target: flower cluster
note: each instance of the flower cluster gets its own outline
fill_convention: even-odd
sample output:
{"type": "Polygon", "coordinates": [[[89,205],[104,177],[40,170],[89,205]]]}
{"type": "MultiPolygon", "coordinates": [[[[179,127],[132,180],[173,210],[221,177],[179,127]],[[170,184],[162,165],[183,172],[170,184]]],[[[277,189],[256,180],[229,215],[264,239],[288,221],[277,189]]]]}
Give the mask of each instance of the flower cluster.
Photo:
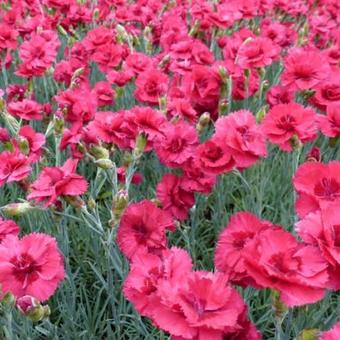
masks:
{"type": "MultiPolygon", "coordinates": [[[[90,227],[105,248],[113,241],[130,263],[130,270],[122,288],[125,296],[140,314],[149,318],[155,326],[171,334],[173,339],[260,339],[261,335],[248,317],[248,307],[232,285],[274,290],[288,307],[314,303],[323,299],[328,290],[340,290],[340,165],[336,145],[340,136],[340,6],[337,0],[219,0],[134,1],[114,0],[83,1],[71,0],[2,0],[0,14],[0,194],[0,199],[18,199],[0,208],[1,214],[21,215],[23,211],[48,210],[48,214],[80,222],[80,228],[90,227]],[[225,180],[233,181],[232,173],[237,175],[254,192],[242,175],[258,171],[264,162],[281,167],[280,157],[292,161],[295,211],[295,226],[283,227],[261,218],[266,212],[260,209],[257,216],[247,211],[236,212],[218,238],[214,256],[214,270],[197,270],[188,251],[171,245],[172,239],[198,215],[210,220],[209,211],[196,213],[198,198],[210,203],[210,195],[225,180]],[[113,229],[108,242],[105,229],[108,225],[113,229]]],[[[37,301],[45,301],[52,295],[64,277],[63,257],[54,237],[35,232],[19,238],[19,226],[13,221],[0,218],[0,285],[2,293],[11,292],[18,300],[20,309],[47,312],[37,301]]],[[[339,331],[337,327],[321,336],[328,339],[339,331]]],[[[219,225],[208,231],[215,242],[219,225]]],[[[245,209],[235,204],[235,211],[245,209]]]]}

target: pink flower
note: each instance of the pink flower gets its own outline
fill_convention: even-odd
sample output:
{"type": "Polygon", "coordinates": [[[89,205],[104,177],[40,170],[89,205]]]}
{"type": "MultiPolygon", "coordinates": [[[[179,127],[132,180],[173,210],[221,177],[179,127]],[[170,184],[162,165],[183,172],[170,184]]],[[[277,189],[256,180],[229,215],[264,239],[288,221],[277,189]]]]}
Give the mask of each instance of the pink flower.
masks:
{"type": "Polygon", "coordinates": [[[124,255],[130,259],[137,253],[144,253],[148,252],[152,253],[156,253],[166,248],[167,243],[165,231],[168,230],[174,230],[175,226],[171,217],[170,214],[159,208],[153,203],[147,200],[144,200],[140,202],[131,204],[126,208],[120,221],[120,224],[117,233],[117,244],[124,255]]]}
{"type": "Polygon", "coordinates": [[[221,233],[218,240],[215,252],[215,265],[218,270],[227,274],[232,282],[245,285],[250,284],[243,257],[243,253],[247,251],[245,247],[248,242],[252,240],[262,231],[273,226],[269,221],[261,220],[251,213],[247,212],[240,212],[233,215],[230,219],[229,223],[221,233]]]}
{"type": "Polygon", "coordinates": [[[212,138],[199,145],[197,149],[197,156],[204,171],[214,174],[218,175],[232,170],[235,165],[235,162],[232,156],[231,150],[229,148],[226,144],[224,138],[217,138],[213,136],[212,138]]]}
{"type": "Polygon", "coordinates": [[[9,235],[18,236],[18,235],[20,231],[19,227],[14,221],[10,220],[5,220],[0,217],[0,243],[9,235]]]}
{"type": "Polygon", "coordinates": [[[167,211],[178,220],[185,220],[188,216],[188,212],[190,208],[194,205],[195,201],[194,195],[191,191],[187,191],[183,186],[183,178],[176,176],[172,174],[165,174],[162,179],[157,186],[157,196],[162,204],[164,210],[167,211]]]}
{"type": "Polygon", "coordinates": [[[173,247],[163,251],[160,257],[150,253],[138,254],[132,260],[129,273],[124,283],[123,291],[125,296],[134,306],[138,312],[145,316],[151,316],[153,311],[153,299],[155,299],[157,293],[158,285],[165,281],[168,285],[178,285],[182,278],[189,274],[192,269],[192,263],[189,254],[183,249],[173,247]]]}
{"type": "Polygon", "coordinates": [[[327,164],[316,162],[308,162],[301,165],[297,170],[293,179],[293,184],[295,189],[298,194],[298,198],[296,202],[296,210],[300,218],[303,217],[309,213],[318,210],[320,207],[320,202],[340,201],[340,161],[334,161],[327,164]]]}
{"type": "Polygon", "coordinates": [[[8,103],[8,112],[12,115],[29,121],[34,120],[41,120],[42,118],[42,106],[38,103],[35,101],[28,99],[24,99],[21,101],[8,103]]]}
{"type": "Polygon", "coordinates": [[[165,124],[161,130],[162,135],[155,140],[154,145],[156,153],[162,163],[170,167],[179,167],[185,163],[189,158],[193,156],[195,150],[198,144],[198,136],[196,131],[194,127],[183,121],[180,121],[175,124],[165,124]]]}
{"type": "Polygon", "coordinates": [[[284,62],[285,69],[282,74],[282,86],[290,86],[296,90],[306,90],[314,88],[327,78],[330,72],[330,68],[326,58],[322,55],[320,51],[297,49],[292,49],[289,53],[284,62]]]}
{"type": "Polygon", "coordinates": [[[250,242],[248,242],[242,254],[247,274],[254,280],[257,286],[276,289],[280,292],[282,301],[290,307],[314,303],[320,300],[324,297],[328,281],[327,264],[316,247],[299,243],[295,239],[290,233],[282,229],[272,229],[270,228],[263,231],[250,242]]]}
{"type": "Polygon", "coordinates": [[[303,143],[315,139],[317,134],[316,114],[311,108],[305,108],[301,105],[296,103],[290,103],[286,104],[280,104],[273,106],[265,117],[262,123],[262,130],[269,140],[273,143],[279,145],[280,148],[285,151],[292,151],[292,137],[296,137],[303,143]]]}
{"type": "Polygon", "coordinates": [[[330,330],[325,332],[321,333],[320,338],[320,340],[338,340],[340,336],[340,322],[337,322],[330,330]]]}
{"type": "Polygon", "coordinates": [[[321,131],[325,136],[333,138],[338,137],[340,137],[340,100],[338,103],[330,104],[327,107],[327,114],[325,115],[318,115],[317,119],[319,127],[321,131]]]}
{"type": "Polygon", "coordinates": [[[333,289],[340,290],[340,278],[339,274],[340,270],[340,217],[339,213],[340,209],[340,202],[321,202],[321,210],[309,214],[296,224],[295,229],[304,242],[318,247],[320,250],[324,258],[329,264],[330,284],[333,289]]]}
{"type": "Polygon", "coordinates": [[[141,102],[146,103],[151,105],[155,105],[159,103],[159,99],[166,94],[168,87],[168,78],[166,74],[155,69],[149,69],[144,72],[139,74],[136,80],[136,89],[134,94],[136,99],[141,102]]]}
{"type": "Polygon", "coordinates": [[[45,202],[46,207],[56,203],[57,199],[62,196],[77,196],[83,194],[87,189],[87,183],[83,176],[79,175],[75,172],[78,161],[69,159],[60,167],[47,167],[42,170],[38,178],[31,186],[31,192],[27,197],[28,200],[33,200],[39,202],[45,202]]]}
{"type": "Polygon", "coordinates": [[[243,69],[250,69],[264,67],[269,65],[273,63],[278,56],[280,50],[277,45],[273,44],[272,40],[268,38],[257,37],[252,39],[247,43],[243,43],[238,50],[236,59],[235,63],[243,69]]]}
{"type": "Polygon", "coordinates": [[[59,284],[64,278],[64,272],[63,257],[58,248],[55,239],[47,235],[38,233],[34,233],[24,236],[20,241],[17,237],[9,236],[4,240],[0,246],[0,282],[3,292],[11,292],[18,298],[26,295],[30,295],[36,298],[40,301],[45,301],[54,293],[59,284]]]}
{"type": "Polygon", "coordinates": [[[29,159],[25,155],[21,154],[17,148],[13,152],[5,151],[0,154],[0,187],[5,183],[14,182],[14,181],[18,182],[26,178],[30,174],[31,170],[29,159]]]}
{"type": "Polygon", "coordinates": [[[43,152],[43,148],[42,148],[45,143],[45,138],[44,134],[38,133],[30,126],[28,125],[24,125],[19,131],[19,136],[25,140],[27,141],[29,149],[29,159],[31,162],[35,162],[39,160],[43,152]]]}
{"type": "Polygon", "coordinates": [[[170,285],[166,282],[159,284],[157,294],[154,300],[151,318],[158,327],[170,333],[176,339],[220,339],[239,330],[239,322],[246,310],[246,308],[241,298],[237,292],[227,284],[227,277],[221,273],[214,273],[202,271],[192,272],[187,275],[182,277],[180,282],[176,284],[170,285]]]}
{"type": "Polygon", "coordinates": [[[250,166],[256,162],[259,157],[263,157],[267,155],[265,139],[262,133],[256,123],[254,115],[249,111],[245,110],[241,110],[232,113],[225,117],[220,118],[216,121],[215,126],[216,131],[215,134],[216,138],[223,139],[225,143],[229,148],[232,156],[238,168],[245,168],[250,166]]]}

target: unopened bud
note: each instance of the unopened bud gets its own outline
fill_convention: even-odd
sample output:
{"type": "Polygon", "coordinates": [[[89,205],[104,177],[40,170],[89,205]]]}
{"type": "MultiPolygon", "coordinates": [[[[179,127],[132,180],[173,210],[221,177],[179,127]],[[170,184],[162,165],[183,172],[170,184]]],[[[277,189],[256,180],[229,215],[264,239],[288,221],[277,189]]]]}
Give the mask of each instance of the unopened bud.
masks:
{"type": "Polygon", "coordinates": [[[302,143],[297,135],[293,135],[289,141],[289,143],[294,151],[295,151],[302,150],[300,149],[304,146],[303,145],[302,143]]]}
{"type": "Polygon", "coordinates": [[[57,28],[58,32],[62,35],[66,37],[67,35],[68,37],[68,34],[64,28],[60,25],[58,25],[57,28]]]}
{"type": "Polygon", "coordinates": [[[64,120],[62,119],[57,119],[59,118],[55,119],[54,124],[54,130],[56,135],[62,135],[64,127],[64,120]]]}
{"type": "Polygon", "coordinates": [[[196,126],[197,131],[200,132],[209,124],[210,120],[211,120],[210,115],[208,112],[204,112],[200,117],[198,122],[196,126]]]}
{"type": "Polygon", "coordinates": [[[125,190],[120,190],[116,195],[113,200],[112,208],[113,222],[115,223],[120,220],[120,218],[122,215],[128,203],[128,192],[125,190]]]}
{"type": "Polygon", "coordinates": [[[28,295],[22,297],[17,300],[17,307],[21,313],[25,315],[27,317],[33,322],[38,322],[46,318],[50,315],[50,309],[48,305],[41,305],[39,301],[33,297],[28,295]]]}
{"type": "Polygon", "coordinates": [[[276,290],[272,289],[271,291],[272,307],[277,318],[282,318],[284,314],[288,311],[288,307],[281,301],[280,296],[280,292],[276,290]]]}
{"type": "Polygon", "coordinates": [[[137,158],[139,158],[143,153],[147,144],[147,137],[143,134],[139,134],[136,139],[136,143],[134,151],[134,156],[137,158]]]}
{"type": "Polygon", "coordinates": [[[31,212],[38,209],[37,207],[33,206],[28,202],[23,202],[21,203],[12,203],[5,206],[1,207],[1,210],[7,215],[13,217],[17,216],[21,216],[29,212],[31,212]]]}
{"type": "Polygon", "coordinates": [[[95,163],[98,167],[106,170],[109,169],[113,168],[114,164],[113,163],[110,159],[102,158],[103,159],[99,159],[95,161],[95,163]]]}
{"type": "Polygon", "coordinates": [[[21,152],[25,155],[28,155],[30,151],[29,143],[27,139],[23,138],[20,138],[19,143],[19,148],[21,152]]]}
{"type": "Polygon", "coordinates": [[[262,107],[256,114],[256,119],[257,123],[261,123],[266,115],[268,110],[268,106],[266,105],[262,107]]]}
{"type": "Polygon", "coordinates": [[[101,146],[97,145],[93,145],[90,149],[89,151],[91,155],[92,155],[97,159],[109,159],[110,153],[109,155],[109,151],[105,148],[101,146]]]}
{"type": "Polygon", "coordinates": [[[298,339],[299,340],[315,340],[319,339],[319,330],[317,329],[305,329],[299,334],[298,339]]]}
{"type": "Polygon", "coordinates": [[[79,209],[85,206],[85,202],[78,196],[69,196],[65,195],[64,197],[63,195],[64,200],[68,203],[73,207],[77,209],[79,209]]]}
{"type": "Polygon", "coordinates": [[[2,305],[6,306],[8,308],[13,308],[15,305],[16,300],[14,295],[10,292],[8,292],[2,297],[1,301],[0,299],[2,305]]]}

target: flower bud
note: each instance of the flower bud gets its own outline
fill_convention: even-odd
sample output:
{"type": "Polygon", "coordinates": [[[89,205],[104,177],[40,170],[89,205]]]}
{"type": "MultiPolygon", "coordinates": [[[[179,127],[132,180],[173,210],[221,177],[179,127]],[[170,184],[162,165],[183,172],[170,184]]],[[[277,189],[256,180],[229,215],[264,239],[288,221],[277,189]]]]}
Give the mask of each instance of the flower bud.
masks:
{"type": "Polygon", "coordinates": [[[28,202],[23,202],[21,203],[12,203],[5,206],[1,207],[1,210],[6,214],[11,217],[21,216],[27,213],[38,209],[37,207],[33,206],[28,202]]]}
{"type": "Polygon", "coordinates": [[[64,197],[63,195],[64,200],[68,203],[73,207],[77,209],[82,208],[84,205],[85,207],[85,202],[78,196],[69,196],[65,195],[64,197]]]}
{"type": "Polygon", "coordinates": [[[272,307],[277,318],[282,318],[284,314],[288,311],[288,307],[281,301],[280,296],[280,292],[276,290],[272,289],[271,291],[272,307]]]}
{"type": "Polygon", "coordinates": [[[106,159],[102,158],[103,159],[99,159],[95,161],[95,163],[98,167],[106,170],[109,169],[113,168],[113,163],[110,159],[106,159]]]}
{"type": "Polygon", "coordinates": [[[266,105],[264,105],[256,114],[256,119],[257,123],[261,123],[264,118],[266,115],[268,110],[268,106],[266,105]]]}
{"type": "Polygon", "coordinates": [[[64,120],[62,119],[55,119],[54,124],[54,130],[56,135],[62,135],[64,127],[64,120]]]}
{"type": "Polygon", "coordinates": [[[318,339],[319,331],[318,329],[304,329],[299,335],[298,340],[316,340],[318,339]]]}
{"type": "Polygon", "coordinates": [[[92,155],[97,159],[109,159],[109,151],[105,148],[101,146],[97,145],[95,145],[91,147],[89,151],[91,155],[92,155]]]}
{"type": "Polygon", "coordinates": [[[116,195],[113,200],[112,209],[113,221],[110,221],[114,224],[120,220],[120,218],[128,203],[128,192],[125,190],[120,190],[116,195]]]}
{"type": "Polygon", "coordinates": [[[309,152],[306,157],[306,161],[309,162],[321,162],[321,153],[319,148],[317,147],[313,147],[309,152]]]}
{"type": "Polygon", "coordinates": [[[301,149],[303,145],[301,141],[300,140],[297,135],[293,135],[289,141],[289,143],[294,151],[296,151],[301,150],[301,149]]]}
{"type": "Polygon", "coordinates": [[[41,305],[39,301],[33,297],[27,295],[22,297],[17,300],[17,307],[21,313],[28,317],[32,322],[38,322],[46,318],[50,315],[50,309],[48,305],[41,305]]]}
{"type": "Polygon", "coordinates": [[[144,151],[147,144],[147,137],[143,134],[142,133],[138,135],[136,139],[136,143],[135,148],[133,152],[135,157],[138,158],[142,155],[144,151]]]}
{"type": "Polygon", "coordinates": [[[204,112],[200,117],[198,122],[196,126],[197,131],[200,132],[209,124],[210,120],[211,120],[210,115],[208,112],[204,112]]]}
{"type": "Polygon", "coordinates": [[[25,155],[28,155],[30,151],[29,143],[27,139],[23,138],[20,138],[19,141],[19,148],[21,152],[25,155]]]}
{"type": "MultiPolygon", "coordinates": [[[[1,301],[1,304],[9,308],[13,308],[15,306],[16,300],[14,295],[10,292],[9,292],[5,294],[0,301],[1,301]]],[[[1,298],[1,294],[0,296],[1,298]]]]}

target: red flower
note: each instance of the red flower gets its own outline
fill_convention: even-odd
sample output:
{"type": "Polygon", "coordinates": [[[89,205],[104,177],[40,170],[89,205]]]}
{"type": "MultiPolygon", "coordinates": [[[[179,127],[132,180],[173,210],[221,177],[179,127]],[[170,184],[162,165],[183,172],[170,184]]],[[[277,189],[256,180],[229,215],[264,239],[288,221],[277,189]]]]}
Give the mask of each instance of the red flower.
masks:
{"type": "Polygon", "coordinates": [[[19,56],[23,63],[19,65],[18,69],[16,72],[17,75],[25,77],[42,76],[45,72],[55,61],[57,54],[57,49],[59,48],[60,44],[57,33],[53,31],[46,30],[39,33],[33,33],[30,35],[30,39],[22,43],[19,50],[19,56]]]}
{"type": "Polygon", "coordinates": [[[41,301],[47,300],[54,292],[60,283],[64,278],[64,272],[63,257],[58,248],[55,239],[45,234],[33,233],[24,237],[20,240],[16,237],[10,236],[5,239],[0,246],[0,283],[3,292],[11,292],[18,298],[26,295],[30,295],[41,301]]]}
{"type": "Polygon", "coordinates": [[[213,68],[205,66],[199,65],[194,65],[191,72],[186,75],[183,80],[183,90],[186,97],[190,98],[191,103],[193,107],[197,112],[200,115],[205,112],[209,112],[213,118],[216,118],[217,111],[220,94],[221,79],[218,72],[213,68]]]}
{"type": "Polygon", "coordinates": [[[165,174],[162,179],[157,186],[157,197],[161,202],[164,210],[170,212],[172,216],[179,220],[185,220],[188,216],[188,210],[194,205],[195,201],[194,194],[190,191],[185,190],[183,186],[183,178],[170,174],[165,174]]]}
{"type": "Polygon", "coordinates": [[[279,54],[279,50],[278,46],[274,45],[272,41],[267,38],[257,37],[252,39],[248,42],[243,43],[238,50],[236,59],[235,63],[243,69],[250,69],[264,67],[269,65],[273,63],[277,58],[279,54]]]}
{"type": "Polygon", "coordinates": [[[167,75],[162,72],[155,69],[149,69],[144,72],[139,74],[136,80],[136,89],[134,94],[136,99],[141,102],[152,105],[158,104],[160,97],[165,95],[168,89],[168,79],[167,75]]]}
{"type": "Polygon", "coordinates": [[[253,241],[248,242],[242,254],[247,273],[256,283],[259,287],[277,289],[281,294],[281,298],[284,303],[290,307],[313,303],[317,302],[323,298],[325,294],[325,289],[328,281],[327,264],[323,259],[318,249],[315,247],[298,243],[290,233],[282,229],[266,229],[259,234],[253,241]]]}
{"type": "Polygon", "coordinates": [[[265,117],[262,123],[262,130],[269,140],[273,143],[279,145],[280,148],[285,151],[292,151],[292,138],[296,137],[303,143],[315,139],[317,134],[316,114],[311,108],[305,108],[301,105],[296,103],[290,103],[288,104],[280,104],[273,107],[271,109],[265,117]]]}
{"type": "Polygon", "coordinates": [[[165,231],[168,230],[174,230],[175,228],[172,218],[168,213],[159,208],[153,203],[147,200],[143,200],[143,201],[129,205],[123,213],[117,233],[117,244],[124,255],[130,259],[137,253],[156,252],[166,248],[167,243],[165,231]]]}
{"type": "Polygon", "coordinates": [[[13,102],[9,103],[7,108],[9,113],[14,116],[30,121],[31,120],[41,120],[42,118],[42,107],[40,104],[33,100],[28,99],[24,99],[21,101],[13,102]]]}
{"type": "Polygon", "coordinates": [[[340,217],[339,212],[340,206],[340,202],[335,202],[325,203],[321,202],[321,210],[309,214],[296,224],[296,230],[300,237],[308,244],[318,246],[324,258],[329,264],[330,284],[333,289],[340,290],[340,278],[339,274],[340,270],[340,217]]]}
{"type": "Polygon", "coordinates": [[[152,142],[158,137],[163,137],[163,128],[167,121],[164,114],[149,107],[140,107],[136,106],[127,112],[127,119],[131,124],[135,125],[137,129],[136,133],[139,134],[143,133],[147,136],[148,142],[152,142]]]}
{"type": "Polygon", "coordinates": [[[151,317],[153,310],[153,301],[156,297],[158,285],[163,284],[167,284],[170,286],[178,286],[180,281],[192,271],[192,263],[189,254],[183,249],[173,247],[163,251],[161,257],[148,253],[143,254],[143,253],[134,256],[130,267],[130,271],[124,283],[123,291],[125,296],[134,306],[138,312],[145,316],[151,317]]]}
{"type": "Polygon", "coordinates": [[[7,183],[15,181],[20,181],[26,178],[30,174],[31,170],[29,159],[25,155],[21,154],[17,148],[14,152],[5,151],[0,154],[0,186],[7,182],[7,183]]]}
{"type": "Polygon", "coordinates": [[[14,221],[10,220],[4,220],[4,219],[0,217],[0,243],[9,235],[18,236],[18,235],[20,231],[19,227],[14,221]]]}
{"type": "Polygon", "coordinates": [[[114,91],[109,83],[105,81],[100,81],[96,83],[92,93],[96,94],[98,106],[114,105],[115,94],[115,91],[114,91]]]}
{"type": "Polygon", "coordinates": [[[193,191],[208,194],[212,191],[214,185],[215,185],[217,175],[203,171],[201,164],[197,157],[193,159],[189,159],[187,163],[185,163],[182,169],[184,172],[182,179],[181,187],[186,191],[189,192],[193,191]]]}
{"type": "Polygon", "coordinates": [[[218,175],[230,171],[235,166],[235,162],[232,157],[232,154],[225,142],[225,139],[213,137],[197,147],[197,156],[204,171],[214,174],[218,175]]]}
{"type": "Polygon", "coordinates": [[[340,336],[340,322],[337,322],[329,331],[323,332],[322,332],[320,336],[320,340],[338,340],[340,336]]]}
{"type": "Polygon", "coordinates": [[[176,285],[163,284],[158,286],[157,298],[155,298],[151,317],[154,323],[160,328],[170,333],[176,339],[221,339],[239,330],[239,319],[243,318],[246,308],[241,298],[237,292],[227,284],[227,277],[221,273],[214,273],[202,271],[197,271],[189,274],[181,278],[181,283],[176,285]]]}
{"type": "Polygon", "coordinates": [[[322,132],[325,136],[333,138],[336,137],[340,137],[340,101],[337,103],[331,104],[327,106],[327,115],[318,115],[317,119],[319,127],[322,132]]]}
{"type": "Polygon", "coordinates": [[[294,102],[294,92],[290,87],[284,86],[276,85],[271,87],[269,91],[267,92],[266,97],[267,101],[270,106],[271,107],[280,104],[286,104],[294,102]]]}
{"type": "Polygon", "coordinates": [[[245,245],[252,240],[262,231],[270,227],[274,227],[269,221],[261,220],[257,218],[254,214],[247,212],[240,212],[233,215],[230,220],[229,223],[222,232],[219,237],[215,252],[215,258],[214,262],[217,269],[227,274],[232,282],[237,282],[235,283],[245,285],[253,283],[249,277],[244,263],[243,254],[246,250],[245,245]]]}
{"type": "Polygon", "coordinates": [[[297,170],[293,179],[294,188],[298,194],[298,198],[296,202],[296,210],[299,216],[302,217],[306,216],[310,212],[320,209],[320,202],[325,201],[340,201],[340,161],[334,161],[327,164],[324,164],[316,162],[308,162],[300,166],[297,170]]]}
{"type": "Polygon", "coordinates": [[[316,91],[314,95],[310,100],[311,103],[316,106],[322,111],[326,111],[328,106],[331,104],[336,103],[340,106],[340,71],[332,71],[331,75],[324,81],[316,87],[316,91]]]}
{"type": "Polygon", "coordinates": [[[311,89],[318,85],[329,76],[330,68],[327,60],[320,52],[312,50],[292,49],[285,60],[284,64],[285,68],[282,74],[282,86],[289,86],[297,90],[306,90],[311,89]]]}
{"type": "Polygon", "coordinates": [[[215,126],[216,130],[215,136],[224,140],[226,145],[228,146],[237,166],[235,167],[244,168],[249,167],[257,161],[259,157],[263,157],[267,155],[265,139],[256,123],[255,116],[249,111],[245,110],[241,110],[232,113],[225,117],[219,118],[216,122],[215,126]]]}
{"type": "Polygon", "coordinates": [[[170,167],[179,167],[183,165],[188,159],[192,157],[196,148],[198,144],[198,136],[196,131],[194,127],[183,121],[180,121],[175,124],[166,124],[161,128],[162,136],[157,138],[154,143],[155,150],[157,155],[162,163],[170,167]]]}
{"type": "Polygon", "coordinates": [[[24,125],[19,131],[19,136],[25,140],[27,141],[29,149],[28,151],[29,159],[31,162],[37,162],[40,158],[43,152],[42,148],[45,143],[45,138],[44,134],[39,133],[35,132],[33,128],[28,125],[24,125]]]}
{"type": "Polygon", "coordinates": [[[18,32],[12,27],[5,23],[1,23],[0,26],[0,50],[15,49],[17,45],[17,40],[18,32]]]}
{"type": "Polygon", "coordinates": [[[57,199],[62,196],[77,196],[83,194],[87,188],[87,183],[83,176],[79,175],[75,172],[78,161],[69,159],[60,167],[45,167],[41,172],[38,178],[31,186],[31,192],[27,197],[28,200],[33,200],[39,202],[45,202],[46,207],[56,203],[57,199]]]}

